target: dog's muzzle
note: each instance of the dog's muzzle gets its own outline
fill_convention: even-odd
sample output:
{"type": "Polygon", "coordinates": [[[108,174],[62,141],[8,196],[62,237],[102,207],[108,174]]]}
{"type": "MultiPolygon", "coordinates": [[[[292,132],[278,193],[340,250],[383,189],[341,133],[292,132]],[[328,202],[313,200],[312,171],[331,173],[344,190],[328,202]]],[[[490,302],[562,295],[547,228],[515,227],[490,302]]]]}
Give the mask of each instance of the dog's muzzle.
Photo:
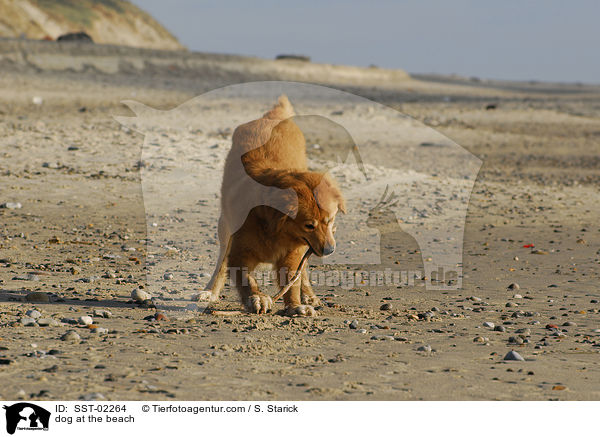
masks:
{"type": "Polygon", "coordinates": [[[326,256],[332,254],[335,250],[336,245],[335,244],[326,244],[323,249],[323,256],[326,256]]]}

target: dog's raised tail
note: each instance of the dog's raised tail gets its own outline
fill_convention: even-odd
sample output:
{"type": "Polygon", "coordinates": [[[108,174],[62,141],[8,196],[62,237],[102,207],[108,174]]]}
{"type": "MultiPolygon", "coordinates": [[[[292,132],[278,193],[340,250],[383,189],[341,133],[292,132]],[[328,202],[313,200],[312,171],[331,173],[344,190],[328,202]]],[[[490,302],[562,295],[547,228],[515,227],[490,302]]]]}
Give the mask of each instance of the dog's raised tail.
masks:
{"type": "Polygon", "coordinates": [[[277,102],[272,109],[264,114],[263,118],[282,120],[292,117],[295,115],[294,109],[288,98],[285,94],[279,95],[279,97],[277,102]]]}

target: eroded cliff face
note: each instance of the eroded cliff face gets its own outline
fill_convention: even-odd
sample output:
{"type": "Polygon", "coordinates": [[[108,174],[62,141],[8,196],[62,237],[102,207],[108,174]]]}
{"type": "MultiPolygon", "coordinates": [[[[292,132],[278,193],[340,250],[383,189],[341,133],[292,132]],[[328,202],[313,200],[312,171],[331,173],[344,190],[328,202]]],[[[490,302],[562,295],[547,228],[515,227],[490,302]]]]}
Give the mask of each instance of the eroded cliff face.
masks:
{"type": "Polygon", "coordinates": [[[24,37],[34,39],[54,39],[63,34],[84,31],[97,43],[157,49],[180,50],[184,48],[177,39],[148,14],[127,1],[119,0],[0,0],[0,37],[24,37]]]}

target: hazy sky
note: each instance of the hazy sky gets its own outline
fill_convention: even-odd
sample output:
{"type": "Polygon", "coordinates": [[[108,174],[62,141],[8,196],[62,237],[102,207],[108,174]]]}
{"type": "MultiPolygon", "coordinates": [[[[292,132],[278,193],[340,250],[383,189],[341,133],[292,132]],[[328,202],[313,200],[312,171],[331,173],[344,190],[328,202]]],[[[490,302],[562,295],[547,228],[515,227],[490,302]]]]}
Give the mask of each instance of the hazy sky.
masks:
{"type": "Polygon", "coordinates": [[[306,54],[317,62],[398,68],[411,72],[457,74],[486,78],[564,81],[600,82],[600,0],[379,0],[300,0],[295,2],[268,0],[132,0],[138,5],[154,16],[191,50],[240,54],[271,58],[280,53],[306,54]]]}

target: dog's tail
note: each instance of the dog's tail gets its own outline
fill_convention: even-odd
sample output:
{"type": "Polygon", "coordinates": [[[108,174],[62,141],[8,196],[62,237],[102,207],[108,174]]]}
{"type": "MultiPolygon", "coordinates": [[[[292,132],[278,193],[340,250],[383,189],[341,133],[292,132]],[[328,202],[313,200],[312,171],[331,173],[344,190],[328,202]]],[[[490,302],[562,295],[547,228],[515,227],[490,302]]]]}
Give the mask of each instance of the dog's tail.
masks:
{"type": "Polygon", "coordinates": [[[287,96],[283,94],[278,98],[278,101],[273,108],[269,111],[265,113],[263,117],[268,119],[283,120],[287,119],[295,115],[294,109],[287,96]]]}

